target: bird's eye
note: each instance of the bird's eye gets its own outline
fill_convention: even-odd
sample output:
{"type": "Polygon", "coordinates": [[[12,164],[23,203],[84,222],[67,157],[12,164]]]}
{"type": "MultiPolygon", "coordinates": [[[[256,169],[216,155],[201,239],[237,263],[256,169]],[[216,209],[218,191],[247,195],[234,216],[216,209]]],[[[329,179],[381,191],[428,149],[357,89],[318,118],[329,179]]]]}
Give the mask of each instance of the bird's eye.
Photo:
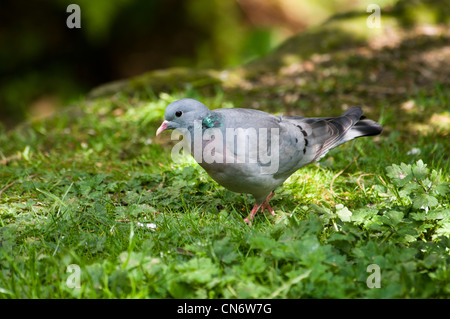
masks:
{"type": "Polygon", "coordinates": [[[175,115],[177,116],[175,117],[180,117],[182,115],[182,111],[176,111],[175,115]]]}

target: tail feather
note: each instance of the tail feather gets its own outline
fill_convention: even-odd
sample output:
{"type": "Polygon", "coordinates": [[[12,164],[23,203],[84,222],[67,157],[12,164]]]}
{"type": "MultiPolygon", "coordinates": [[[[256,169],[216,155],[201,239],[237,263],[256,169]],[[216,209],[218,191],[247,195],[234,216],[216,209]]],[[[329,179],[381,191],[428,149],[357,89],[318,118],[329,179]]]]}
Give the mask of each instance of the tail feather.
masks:
{"type": "Polygon", "coordinates": [[[382,126],[378,123],[374,121],[370,120],[361,120],[355,124],[356,125],[352,127],[351,131],[355,131],[357,132],[355,137],[372,136],[379,135],[382,131],[383,130],[382,126]]]}
{"type": "Polygon", "coordinates": [[[324,139],[322,143],[318,142],[318,147],[314,160],[317,160],[324,156],[329,150],[335,147],[353,139],[365,136],[372,136],[380,134],[382,131],[382,126],[374,121],[364,119],[361,108],[359,107],[353,107],[347,110],[341,117],[322,120],[312,123],[313,133],[318,140],[324,139]]]}

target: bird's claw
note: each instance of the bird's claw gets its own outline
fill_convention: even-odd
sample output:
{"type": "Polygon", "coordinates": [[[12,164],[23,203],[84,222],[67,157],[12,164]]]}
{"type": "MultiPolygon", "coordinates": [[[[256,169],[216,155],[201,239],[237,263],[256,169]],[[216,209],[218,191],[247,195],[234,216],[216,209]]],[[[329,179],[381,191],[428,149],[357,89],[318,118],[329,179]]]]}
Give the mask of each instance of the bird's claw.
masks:
{"type": "Polygon", "coordinates": [[[272,216],[276,216],[275,212],[274,211],[268,203],[264,203],[262,207],[263,212],[265,210],[269,212],[272,216]]]}

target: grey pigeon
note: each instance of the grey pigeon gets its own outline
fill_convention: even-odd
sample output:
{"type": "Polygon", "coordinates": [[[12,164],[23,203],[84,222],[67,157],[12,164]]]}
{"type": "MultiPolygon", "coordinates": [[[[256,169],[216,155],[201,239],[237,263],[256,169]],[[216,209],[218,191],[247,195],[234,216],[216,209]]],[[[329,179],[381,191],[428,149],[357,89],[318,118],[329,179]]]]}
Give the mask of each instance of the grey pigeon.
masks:
{"type": "Polygon", "coordinates": [[[209,110],[204,104],[192,99],[181,99],[169,104],[165,111],[165,120],[157,130],[157,135],[166,130],[174,129],[180,131],[188,142],[189,150],[196,160],[217,183],[234,192],[251,194],[255,199],[255,205],[244,221],[250,225],[255,215],[259,209],[275,214],[268,202],[274,194],[274,190],[298,169],[321,158],[332,148],[358,137],[379,135],[382,131],[382,125],[363,118],[361,107],[350,107],[341,117],[309,118],[298,116],[275,116],[259,110],[239,108],[209,110]]]}

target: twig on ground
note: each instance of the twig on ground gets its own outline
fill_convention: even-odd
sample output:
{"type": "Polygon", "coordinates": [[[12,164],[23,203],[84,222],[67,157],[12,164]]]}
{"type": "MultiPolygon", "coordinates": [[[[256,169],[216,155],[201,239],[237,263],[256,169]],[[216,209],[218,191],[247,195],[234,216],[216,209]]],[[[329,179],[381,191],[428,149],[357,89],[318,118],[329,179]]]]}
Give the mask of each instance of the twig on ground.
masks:
{"type": "Polygon", "coordinates": [[[336,194],[333,190],[333,184],[336,178],[340,176],[343,172],[349,168],[353,162],[355,162],[355,164],[358,157],[357,155],[348,165],[335,175],[334,175],[330,184],[330,192],[335,196],[341,198],[341,197],[336,194]]]}
{"type": "MultiPolygon", "coordinates": [[[[0,199],[2,195],[4,191],[5,191],[9,188],[16,184],[17,181],[14,181],[12,182],[4,187],[4,188],[0,190],[0,199]]],[[[38,175],[39,174],[32,174],[34,175],[30,175],[27,179],[27,181],[28,181],[38,175]]]]}
{"type": "Polygon", "coordinates": [[[367,176],[376,175],[372,173],[366,173],[368,174],[363,174],[358,177],[357,179],[357,183],[361,190],[364,191],[363,186],[362,188],[361,181],[362,177],[367,176]]]}
{"type": "Polygon", "coordinates": [[[13,155],[9,157],[4,158],[0,160],[0,165],[6,165],[10,162],[14,160],[17,160],[21,158],[21,154],[15,154],[17,155],[13,155]]]}

